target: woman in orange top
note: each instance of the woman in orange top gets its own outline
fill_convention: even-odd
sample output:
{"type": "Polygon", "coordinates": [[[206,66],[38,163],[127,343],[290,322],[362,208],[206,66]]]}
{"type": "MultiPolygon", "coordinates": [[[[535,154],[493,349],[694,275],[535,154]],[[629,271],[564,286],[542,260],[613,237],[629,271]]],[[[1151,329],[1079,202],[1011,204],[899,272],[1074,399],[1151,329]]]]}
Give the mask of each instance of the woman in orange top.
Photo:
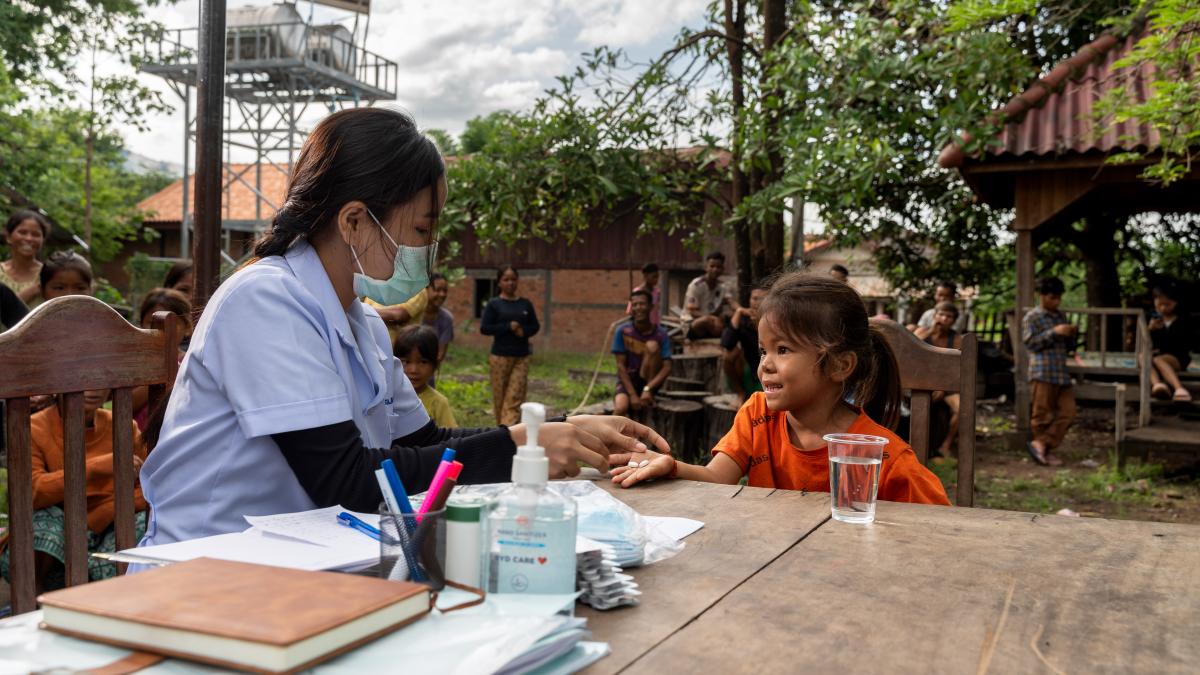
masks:
{"type": "Polygon", "coordinates": [[[712,450],[713,459],[705,466],[690,465],[651,451],[610,455],[614,482],[627,488],[646,479],[669,477],[733,484],[746,475],[750,486],[829,492],[828,454],[823,435],[848,432],[881,436],[888,439],[881,468],[878,498],[883,500],[950,505],[940,480],[919,462],[910,446],[888,429],[898,420],[901,394],[896,358],[880,332],[870,328],[863,301],[850,286],[829,278],[793,272],[774,281],[762,303],[759,336],[762,355],[758,372],[764,391],[755,393],[741,408],[730,431],[712,450]]]}
{"type": "MultiPolygon", "coordinates": [[[[39,593],[65,586],[65,540],[62,505],[64,498],[64,445],[60,398],[58,404],[31,416],[32,464],[36,585],[39,593]]],[[[108,390],[84,392],[87,520],[88,553],[115,551],[114,515],[113,424],[111,412],[100,407],[110,395],[108,390]]],[[[96,580],[116,576],[116,565],[89,558],[89,579],[96,580]]],[[[144,534],[147,505],[139,487],[135,487],[136,535],[138,539],[144,534]]],[[[147,455],[135,424],[133,429],[135,473],[147,455]]],[[[0,572],[9,580],[9,553],[6,549],[0,559],[0,572]]]]}

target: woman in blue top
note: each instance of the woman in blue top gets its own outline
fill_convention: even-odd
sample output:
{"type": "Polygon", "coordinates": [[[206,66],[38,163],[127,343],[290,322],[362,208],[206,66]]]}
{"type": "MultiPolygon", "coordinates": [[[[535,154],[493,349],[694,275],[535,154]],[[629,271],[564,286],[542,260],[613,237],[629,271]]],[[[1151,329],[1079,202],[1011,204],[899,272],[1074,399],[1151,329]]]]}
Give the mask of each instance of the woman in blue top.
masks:
{"type": "MultiPolygon", "coordinates": [[[[523,425],[490,429],[439,429],[431,422],[392,351],[386,328],[376,311],[358,300],[363,295],[388,306],[402,302],[426,287],[436,248],[435,230],[446,193],[443,162],[437,150],[406,114],[386,109],[364,108],[337,112],[319,123],[307,140],[294,167],[285,202],[255,250],[256,259],[223,283],[204,309],[169,400],[157,446],[143,467],[140,481],[153,514],[142,545],[159,544],[246,529],[243,516],[292,512],[339,504],[352,510],[371,511],[382,501],[374,473],[384,458],[394,459],[408,491],[422,491],[430,481],[445,447],[455,447],[464,467],[459,483],[509,481],[513,452],[526,437],[523,425]]],[[[540,436],[555,476],[578,474],[579,461],[605,470],[609,452],[639,446],[638,437],[665,449],[661,436],[624,418],[578,417],[544,426],[540,436]]]]}

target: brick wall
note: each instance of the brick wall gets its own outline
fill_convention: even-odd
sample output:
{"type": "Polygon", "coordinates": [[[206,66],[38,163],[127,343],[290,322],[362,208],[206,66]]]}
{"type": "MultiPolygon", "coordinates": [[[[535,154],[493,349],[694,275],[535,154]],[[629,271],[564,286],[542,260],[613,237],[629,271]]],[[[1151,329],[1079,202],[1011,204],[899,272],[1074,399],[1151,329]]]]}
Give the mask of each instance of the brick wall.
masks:
{"type": "MultiPolygon", "coordinates": [[[[623,315],[630,285],[630,274],[624,270],[527,270],[521,270],[519,294],[532,302],[542,324],[542,331],[534,339],[534,348],[562,351],[595,352],[601,348],[601,343],[610,324],[623,315]]],[[[445,306],[455,317],[456,341],[475,346],[490,346],[492,338],[479,334],[479,321],[475,317],[473,306],[477,279],[490,281],[495,278],[493,269],[468,270],[466,279],[451,287],[445,306]]],[[[640,272],[633,279],[634,286],[640,282],[640,272]]]]}

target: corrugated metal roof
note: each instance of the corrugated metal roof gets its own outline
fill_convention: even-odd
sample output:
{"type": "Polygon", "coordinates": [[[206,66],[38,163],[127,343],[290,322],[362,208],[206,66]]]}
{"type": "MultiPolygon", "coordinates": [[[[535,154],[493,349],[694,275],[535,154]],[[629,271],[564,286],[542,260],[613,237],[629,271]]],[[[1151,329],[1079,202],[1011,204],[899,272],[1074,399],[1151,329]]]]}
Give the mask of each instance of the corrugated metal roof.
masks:
{"type": "MultiPolygon", "coordinates": [[[[1097,134],[1094,115],[1096,103],[1106,94],[1119,87],[1124,89],[1136,104],[1145,102],[1149,96],[1154,73],[1152,63],[1114,70],[1113,63],[1127,55],[1140,36],[1120,37],[1107,33],[1085,46],[995,113],[1007,122],[996,138],[997,143],[987,145],[986,153],[989,157],[1010,159],[1133,150],[1152,151],[1160,146],[1160,136],[1151,126],[1131,120],[1112,126],[1101,135],[1097,134]]],[[[967,158],[960,143],[952,143],[944,148],[938,159],[939,165],[946,168],[960,168],[968,160],[979,161],[978,157],[967,158]]]]}

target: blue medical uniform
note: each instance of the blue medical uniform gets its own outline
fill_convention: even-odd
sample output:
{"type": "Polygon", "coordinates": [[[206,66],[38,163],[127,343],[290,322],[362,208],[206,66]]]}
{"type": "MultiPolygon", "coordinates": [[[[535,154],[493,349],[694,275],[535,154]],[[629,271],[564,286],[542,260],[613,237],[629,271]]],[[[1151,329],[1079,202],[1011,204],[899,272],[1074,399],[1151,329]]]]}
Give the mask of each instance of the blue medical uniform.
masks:
{"type": "Polygon", "coordinates": [[[159,441],[141,470],[142,491],[151,508],[151,518],[141,546],[160,544],[247,529],[246,516],[311,510],[316,507],[293,473],[271,435],[354,420],[365,447],[380,448],[425,426],[430,419],[394,355],[386,328],[376,311],[357,300],[344,310],[313,247],[301,240],[284,255],[267,257],[237,272],[220,286],[205,308],[171,394],[159,441]]]}

